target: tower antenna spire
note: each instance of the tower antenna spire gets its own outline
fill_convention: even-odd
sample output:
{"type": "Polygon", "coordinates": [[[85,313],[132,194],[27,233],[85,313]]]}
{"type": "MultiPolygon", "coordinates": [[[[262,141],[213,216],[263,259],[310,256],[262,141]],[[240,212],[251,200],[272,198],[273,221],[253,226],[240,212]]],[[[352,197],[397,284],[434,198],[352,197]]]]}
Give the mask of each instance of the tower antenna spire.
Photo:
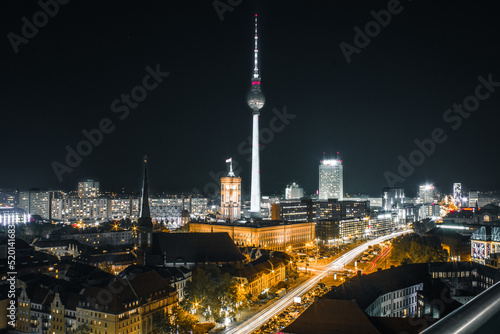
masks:
{"type": "Polygon", "coordinates": [[[255,15],[255,26],[254,31],[255,29],[254,42],[254,69],[253,78],[255,79],[259,79],[260,77],[259,78],[258,58],[258,17],[256,13],[255,15]]]}

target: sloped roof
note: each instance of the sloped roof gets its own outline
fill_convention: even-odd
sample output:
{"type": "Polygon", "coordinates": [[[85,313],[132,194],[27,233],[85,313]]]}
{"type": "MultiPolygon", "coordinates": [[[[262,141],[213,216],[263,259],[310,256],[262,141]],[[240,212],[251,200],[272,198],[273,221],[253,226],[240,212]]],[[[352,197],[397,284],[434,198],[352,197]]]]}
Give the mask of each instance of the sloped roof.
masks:
{"type": "Polygon", "coordinates": [[[176,296],[176,291],[170,286],[168,281],[163,279],[154,269],[146,272],[135,274],[131,274],[124,278],[112,280],[106,287],[87,286],[81,295],[81,303],[80,307],[102,310],[109,313],[118,314],[135,307],[135,305],[127,306],[135,303],[139,305],[152,299],[157,299],[169,295],[176,296]]]}
{"type": "Polygon", "coordinates": [[[315,302],[306,310],[294,322],[280,331],[284,333],[303,334],[308,334],[312,333],[319,334],[376,334],[380,333],[373,325],[365,314],[355,302],[351,300],[330,300],[326,299],[315,302]]]}
{"type": "Polygon", "coordinates": [[[167,263],[193,263],[216,262],[222,263],[227,262],[236,262],[245,260],[245,256],[241,253],[229,235],[224,232],[221,233],[153,233],[153,246],[151,252],[153,256],[165,256],[167,263]]]}

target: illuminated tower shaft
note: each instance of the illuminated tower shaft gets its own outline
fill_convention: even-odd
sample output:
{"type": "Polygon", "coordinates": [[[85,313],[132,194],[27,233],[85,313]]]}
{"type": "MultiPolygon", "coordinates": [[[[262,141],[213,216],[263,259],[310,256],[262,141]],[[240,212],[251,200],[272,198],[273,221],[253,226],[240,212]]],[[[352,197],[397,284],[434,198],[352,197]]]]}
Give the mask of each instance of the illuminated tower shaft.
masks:
{"type": "Polygon", "coordinates": [[[261,80],[258,65],[258,44],[257,21],[257,13],[255,17],[254,53],[254,65],[253,74],[251,82],[252,84],[251,89],[247,97],[247,102],[252,111],[253,118],[252,145],[251,196],[251,207],[250,212],[253,217],[260,217],[261,211],[260,175],[259,139],[259,121],[260,109],[264,106],[265,98],[260,88],[261,80]]]}
{"type": "Polygon", "coordinates": [[[259,145],[259,114],[258,109],[256,114],[255,111],[253,115],[252,154],[252,164],[251,187],[251,213],[261,213],[261,205],[260,178],[260,168],[259,145]]]}

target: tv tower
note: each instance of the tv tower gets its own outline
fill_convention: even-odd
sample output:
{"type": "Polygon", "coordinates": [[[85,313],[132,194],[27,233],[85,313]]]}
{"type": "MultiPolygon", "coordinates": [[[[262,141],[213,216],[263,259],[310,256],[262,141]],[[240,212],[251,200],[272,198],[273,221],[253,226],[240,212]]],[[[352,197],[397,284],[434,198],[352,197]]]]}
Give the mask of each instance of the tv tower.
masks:
{"type": "Polygon", "coordinates": [[[261,213],[260,172],[259,145],[259,119],[260,111],[265,103],[265,98],[260,86],[261,82],[258,65],[258,41],[257,18],[257,14],[255,14],[254,56],[254,67],[250,91],[247,97],[247,102],[252,111],[253,118],[252,145],[252,160],[251,183],[251,204],[250,213],[252,217],[260,217],[261,213]]]}

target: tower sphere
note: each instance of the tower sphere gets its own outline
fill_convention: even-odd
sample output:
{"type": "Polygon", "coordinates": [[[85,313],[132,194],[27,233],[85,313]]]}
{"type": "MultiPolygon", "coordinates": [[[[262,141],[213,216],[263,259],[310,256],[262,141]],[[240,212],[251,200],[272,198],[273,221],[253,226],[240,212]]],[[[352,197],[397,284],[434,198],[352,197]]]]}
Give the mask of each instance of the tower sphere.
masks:
{"type": "Polygon", "coordinates": [[[253,89],[248,93],[247,98],[247,102],[249,106],[252,110],[259,110],[264,106],[265,102],[265,98],[264,94],[259,90],[261,89],[253,89]]]}

